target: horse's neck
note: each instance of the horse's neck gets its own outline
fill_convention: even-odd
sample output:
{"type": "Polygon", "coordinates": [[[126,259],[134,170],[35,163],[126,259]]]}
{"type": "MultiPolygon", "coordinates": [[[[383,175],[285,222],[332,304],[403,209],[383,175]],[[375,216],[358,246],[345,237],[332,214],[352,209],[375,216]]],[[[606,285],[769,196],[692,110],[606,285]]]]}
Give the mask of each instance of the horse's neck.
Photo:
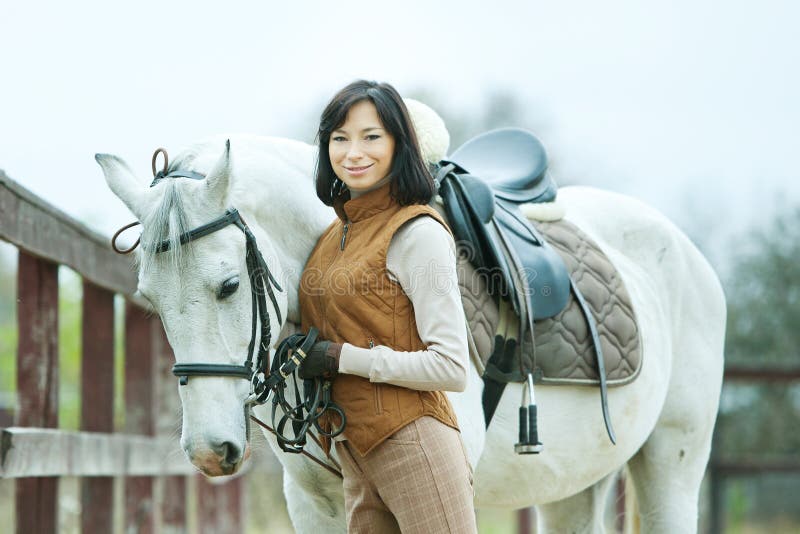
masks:
{"type": "Polygon", "coordinates": [[[268,237],[283,270],[289,304],[288,319],[295,322],[300,322],[297,298],[300,274],[316,242],[335,216],[333,210],[323,204],[316,195],[313,178],[315,148],[305,144],[273,139],[254,146],[256,152],[248,154],[248,159],[242,167],[242,172],[237,172],[229,203],[240,210],[248,223],[252,218],[268,237]]]}

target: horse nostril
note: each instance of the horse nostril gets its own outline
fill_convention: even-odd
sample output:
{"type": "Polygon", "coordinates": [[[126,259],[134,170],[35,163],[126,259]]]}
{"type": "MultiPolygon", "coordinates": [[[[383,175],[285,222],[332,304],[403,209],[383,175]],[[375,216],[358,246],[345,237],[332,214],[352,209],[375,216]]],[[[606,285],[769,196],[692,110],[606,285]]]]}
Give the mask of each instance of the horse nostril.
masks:
{"type": "Polygon", "coordinates": [[[241,452],[239,448],[232,443],[226,441],[213,447],[214,452],[223,458],[226,464],[233,465],[239,462],[241,458],[241,452]]]}

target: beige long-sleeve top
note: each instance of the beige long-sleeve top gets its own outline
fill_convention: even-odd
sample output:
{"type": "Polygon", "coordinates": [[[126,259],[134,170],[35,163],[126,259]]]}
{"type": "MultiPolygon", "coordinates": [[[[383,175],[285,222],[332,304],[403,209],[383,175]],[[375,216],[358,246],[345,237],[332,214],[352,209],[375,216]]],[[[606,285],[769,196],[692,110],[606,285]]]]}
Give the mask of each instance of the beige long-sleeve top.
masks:
{"type": "Polygon", "coordinates": [[[399,228],[392,238],[387,253],[386,267],[390,278],[397,282],[412,302],[419,336],[428,349],[413,352],[396,351],[386,346],[360,347],[344,342],[340,356],[339,372],[353,374],[367,378],[372,382],[383,382],[419,390],[463,391],[466,387],[469,358],[466,325],[457,278],[455,244],[452,237],[442,225],[431,217],[423,216],[409,221],[399,228]]]}

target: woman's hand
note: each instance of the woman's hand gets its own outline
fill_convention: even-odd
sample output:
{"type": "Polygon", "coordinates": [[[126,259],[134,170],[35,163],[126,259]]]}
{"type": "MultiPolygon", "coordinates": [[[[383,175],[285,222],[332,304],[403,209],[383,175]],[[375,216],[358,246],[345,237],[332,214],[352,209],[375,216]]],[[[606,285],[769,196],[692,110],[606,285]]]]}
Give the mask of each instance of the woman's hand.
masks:
{"type": "Polygon", "coordinates": [[[337,374],[339,366],[339,358],[343,344],[326,341],[318,341],[312,347],[298,369],[298,374],[301,379],[310,379],[321,377],[328,379],[332,378],[337,374]]]}

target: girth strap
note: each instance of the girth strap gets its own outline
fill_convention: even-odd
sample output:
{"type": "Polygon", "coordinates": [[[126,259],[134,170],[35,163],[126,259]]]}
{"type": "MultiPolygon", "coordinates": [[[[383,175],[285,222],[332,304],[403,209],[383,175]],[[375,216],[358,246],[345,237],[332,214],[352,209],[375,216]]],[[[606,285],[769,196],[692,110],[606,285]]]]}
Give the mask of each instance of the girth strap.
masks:
{"type": "MultiPolygon", "coordinates": [[[[487,362],[483,378],[484,382],[483,403],[486,429],[488,428],[507,383],[512,382],[524,382],[524,376],[519,370],[511,368],[517,348],[517,340],[504,338],[499,335],[495,337],[494,352],[487,362]]],[[[601,405],[606,430],[611,442],[616,445],[616,439],[609,412],[607,393],[608,387],[603,354],[597,327],[589,306],[576,284],[570,276],[571,287],[587,322],[596,356],[600,389],[601,405]]],[[[538,376],[537,369],[534,369],[534,376],[538,376]]]]}
{"type": "Polygon", "coordinates": [[[597,327],[588,304],[570,275],[570,284],[587,322],[590,332],[595,350],[600,387],[601,405],[604,421],[608,435],[612,443],[616,445],[616,439],[609,414],[607,394],[607,382],[603,355],[599,335],[597,331],[597,327]]]}

